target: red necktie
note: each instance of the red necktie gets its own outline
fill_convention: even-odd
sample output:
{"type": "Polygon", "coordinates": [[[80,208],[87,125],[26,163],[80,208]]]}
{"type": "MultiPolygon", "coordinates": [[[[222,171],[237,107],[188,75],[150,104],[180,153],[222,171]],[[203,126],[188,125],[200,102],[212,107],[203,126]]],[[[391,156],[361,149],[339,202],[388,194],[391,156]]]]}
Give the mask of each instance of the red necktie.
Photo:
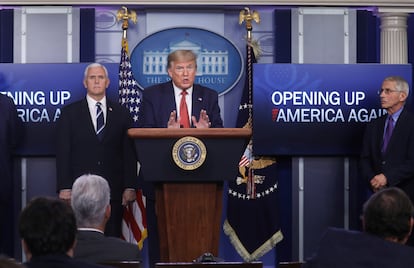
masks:
{"type": "Polygon", "coordinates": [[[187,94],[186,90],[182,90],[181,94],[180,109],[180,126],[183,128],[188,128],[190,127],[189,116],[187,105],[185,99],[185,98],[187,94]]]}

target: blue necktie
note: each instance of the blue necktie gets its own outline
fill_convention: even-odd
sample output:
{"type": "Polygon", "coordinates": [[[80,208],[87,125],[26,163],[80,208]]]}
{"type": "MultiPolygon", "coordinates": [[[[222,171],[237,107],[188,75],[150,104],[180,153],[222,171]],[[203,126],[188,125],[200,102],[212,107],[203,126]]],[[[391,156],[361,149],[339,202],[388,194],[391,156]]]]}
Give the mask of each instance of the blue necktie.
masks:
{"type": "Polygon", "coordinates": [[[102,140],[103,135],[104,131],[103,132],[105,124],[104,121],[104,115],[101,106],[102,104],[99,102],[97,102],[96,105],[96,122],[97,124],[96,133],[100,141],[101,140],[102,140]]]}
{"type": "Polygon", "coordinates": [[[383,143],[382,150],[383,154],[386,150],[389,142],[392,135],[393,130],[394,126],[393,120],[392,116],[389,116],[387,125],[385,129],[383,143]]]}

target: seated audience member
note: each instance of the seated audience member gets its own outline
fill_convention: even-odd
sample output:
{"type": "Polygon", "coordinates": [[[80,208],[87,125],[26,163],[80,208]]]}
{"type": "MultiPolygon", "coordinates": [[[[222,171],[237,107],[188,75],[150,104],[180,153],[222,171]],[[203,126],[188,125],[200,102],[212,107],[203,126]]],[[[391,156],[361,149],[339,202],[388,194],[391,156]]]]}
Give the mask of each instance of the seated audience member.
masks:
{"type": "Polygon", "coordinates": [[[407,195],[401,189],[394,187],[390,187],[379,191],[372,195],[366,202],[363,207],[362,223],[364,232],[354,231],[350,231],[334,228],[329,228],[320,242],[319,248],[312,258],[308,259],[303,266],[305,268],[312,268],[316,267],[325,268],[331,267],[340,268],[379,267],[384,268],[407,267],[414,267],[414,248],[404,245],[410,235],[413,225],[413,205],[407,195]]]}
{"type": "Polygon", "coordinates": [[[141,261],[140,253],[138,246],[127,242],[121,239],[114,237],[108,237],[104,235],[105,226],[111,215],[110,196],[110,190],[108,182],[102,176],[88,174],[81,176],[74,181],[72,188],[72,195],[71,202],[77,222],[78,228],[77,245],[74,252],[74,258],[97,263],[111,261],[141,261]]]}
{"type": "Polygon", "coordinates": [[[22,247],[26,255],[27,261],[24,265],[28,268],[101,268],[108,267],[73,259],[73,251],[76,241],[76,232],[77,230],[75,217],[70,206],[61,200],[42,197],[39,197],[32,200],[23,210],[20,216],[19,225],[19,232],[22,239],[22,247]]]}

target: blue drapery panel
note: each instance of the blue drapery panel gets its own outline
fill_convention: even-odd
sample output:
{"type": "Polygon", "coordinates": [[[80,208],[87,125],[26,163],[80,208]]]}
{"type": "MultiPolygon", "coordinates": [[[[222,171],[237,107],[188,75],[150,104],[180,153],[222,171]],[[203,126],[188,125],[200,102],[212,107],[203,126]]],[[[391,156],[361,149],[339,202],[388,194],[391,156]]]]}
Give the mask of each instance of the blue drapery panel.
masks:
{"type": "Polygon", "coordinates": [[[14,13],[13,9],[4,9],[0,11],[0,63],[13,63],[13,39],[14,17],[14,13]]]}
{"type": "Polygon", "coordinates": [[[95,62],[95,9],[91,8],[80,8],[80,26],[81,24],[80,31],[80,62],[95,62]]]}

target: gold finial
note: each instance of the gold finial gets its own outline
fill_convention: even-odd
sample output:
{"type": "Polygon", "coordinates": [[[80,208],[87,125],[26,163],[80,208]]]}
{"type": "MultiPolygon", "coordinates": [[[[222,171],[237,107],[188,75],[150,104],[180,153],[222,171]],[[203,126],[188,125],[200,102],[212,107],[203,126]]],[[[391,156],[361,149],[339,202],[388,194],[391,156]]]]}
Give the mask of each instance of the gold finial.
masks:
{"type": "Polygon", "coordinates": [[[244,8],[244,9],[240,11],[239,16],[239,24],[241,25],[243,22],[244,20],[246,23],[246,27],[248,34],[247,38],[250,42],[251,38],[251,32],[253,28],[252,26],[252,22],[253,20],[257,23],[259,24],[260,22],[260,16],[258,12],[256,11],[252,11],[247,7],[244,8]]]}
{"type": "Polygon", "coordinates": [[[118,10],[117,13],[117,21],[123,20],[123,25],[123,29],[125,28],[124,26],[126,26],[127,29],[128,27],[128,21],[129,19],[136,24],[137,20],[137,15],[135,11],[130,11],[128,14],[128,10],[127,7],[123,6],[122,9],[118,10]]]}
{"type": "Polygon", "coordinates": [[[128,21],[131,20],[135,25],[137,22],[137,16],[136,12],[132,10],[129,13],[127,7],[123,6],[121,7],[123,8],[117,11],[117,17],[116,15],[117,21],[123,20],[122,26],[123,32],[122,41],[122,45],[128,52],[127,41],[127,37],[128,21]]]}

